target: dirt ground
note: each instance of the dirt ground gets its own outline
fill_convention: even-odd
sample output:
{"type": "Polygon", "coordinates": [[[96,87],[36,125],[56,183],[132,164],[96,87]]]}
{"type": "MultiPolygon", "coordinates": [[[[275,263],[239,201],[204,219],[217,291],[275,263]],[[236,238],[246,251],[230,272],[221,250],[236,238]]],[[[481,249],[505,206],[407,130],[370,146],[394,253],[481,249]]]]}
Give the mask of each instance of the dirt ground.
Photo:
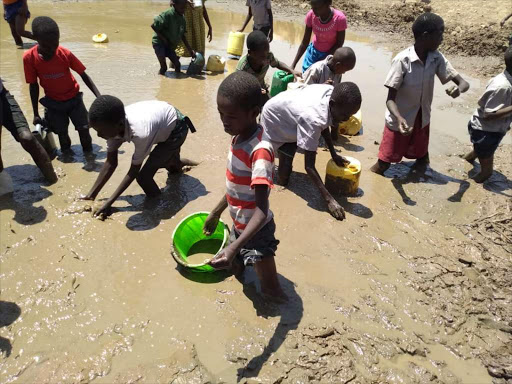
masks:
{"type": "MultiPolygon", "coordinates": [[[[178,268],[170,255],[171,235],[178,222],[191,213],[212,209],[224,192],[226,158],[230,140],[222,129],[214,97],[221,80],[235,68],[237,60],[228,60],[225,74],[206,74],[197,78],[161,77],[151,46],[150,21],[165,8],[164,2],[107,0],[100,2],[31,2],[32,15],[53,15],[61,29],[61,43],[81,59],[102,93],[119,96],[126,104],[154,98],[170,102],[190,117],[199,131],[189,136],[182,150],[183,156],[200,161],[200,165],[179,176],[158,172],[155,179],[164,192],[161,198],[148,202],[135,182],[115,204],[114,214],[104,222],[92,218],[87,205],[77,199],[92,186],[106,155],[105,142],[93,134],[95,159],[83,158],[76,133],[71,129],[75,157],[54,160],[60,182],[47,186],[29,157],[4,129],[2,133],[2,158],[15,186],[14,196],[0,199],[0,383],[387,383],[512,384],[512,141],[509,133],[496,154],[495,173],[485,185],[476,184],[468,177],[479,170],[458,157],[470,149],[466,123],[488,79],[468,76],[472,89],[458,100],[449,99],[437,81],[433,105],[430,148],[431,166],[425,175],[414,173],[408,160],[394,166],[382,177],[370,173],[382,132],[386,93],[382,83],[394,53],[409,40],[381,33],[361,24],[348,34],[347,42],[356,52],[359,64],[343,78],[358,83],[363,95],[364,134],[340,139],[336,146],[340,153],[360,159],[363,169],[356,197],[337,197],[348,214],[343,223],[332,219],[304,171],[303,158],[297,155],[289,187],[273,189],[270,199],[280,243],[276,260],[279,279],[290,301],[280,306],[263,301],[253,270],[246,271],[243,284],[226,274],[192,274],[178,268]],[[111,43],[104,45],[90,43],[92,34],[106,32],[111,43]]],[[[30,120],[30,96],[23,80],[22,51],[14,49],[6,23],[0,23],[0,75],[30,120]]],[[[303,32],[301,7],[291,10],[274,2],[278,14],[272,50],[280,60],[291,62],[303,32]]],[[[208,54],[224,55],[228,32],[242,25],[244,7],[241,0],[229,4],[213,2],[209,9],[214,27],[214,40],[207,46],[208,54]]],[[[133,149],[125,143],[116,172],[101,194],[97,205],[109,197],[127,171],[133,149]]],[[[322,176],[330,153],[319,149],[317,164],[322,176]]],[[[87,107],[94,97],[80,80],[87,107]]],[[[460,55],[448,53],[451,61],[460,55]]]]}

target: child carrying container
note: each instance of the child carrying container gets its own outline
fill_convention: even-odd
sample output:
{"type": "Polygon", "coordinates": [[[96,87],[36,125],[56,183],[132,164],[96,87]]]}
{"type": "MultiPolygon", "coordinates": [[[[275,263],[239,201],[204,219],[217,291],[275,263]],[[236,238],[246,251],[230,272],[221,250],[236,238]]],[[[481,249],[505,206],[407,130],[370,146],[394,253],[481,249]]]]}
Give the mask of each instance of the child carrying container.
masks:
{"type": "Polygon", "coordinates": [[[151,26],[154,32],[152,43],[155,53],[160,64],[159,74],[164,76],[168,68],[166,58],[169,58],[177,73],[181,73],[181,65],[178,57],[175,51],[179,43],[183,42],[191,57],[195,59],[196,53],[190,46],[185,36],[186,30],[186,22],[184,17],[185,9],[188,5],[188,0],[171,0],[170,4],[170,8],[154,18],[154,22],[151,26]]]}
{"type": "Polygon", "coordinates": [[[43,123],[38,111],[39,85],[44,89],[45,95],[39,102],[46,108],[44,118],[50,130],[58,135],[62,153],[72,154],[71,141],[68,132],[70,118],[79,134],[81,144],[84,153],[92,153],[92,139],[89,132],[88,113],[83,101],[83,97],[79,85],[71,73],[71,69],[78,73],[84,82],[97,98],[100,93],[92,80],[85,71],[86,67],[67,49],[59,45],[60,36],[59,27],[53,19],[44,16],[35,18],[32,24],[33,33],[38,44],[26,52],[23,57],[25,77],[29,87],[34,115],[34,125],[43,123]]]}
{"type": "Polygon", "coordinates": [[[343,46],[345,39],[345,32],[347,28],[347,21],[344,13],[336,9],[331,8],[332,0],[311,0],[311,9],[307,14],[305,20],[306,26],[303,38],[291,67],[294,68],[306,51],[306,54],[303,61],[302,72],[304,72],[313,64],[326,58],[329,54],[333,54],[337,49],[343,46]],[[309,42],[313,33],[313,42],[309,42]]]}
{"type": "Polygon", "coordinates": [[[484,93],[479,100],[477,108],[468,124],[468,129],[470,137],[474,147],[473,151],[463,157],[469,162],[472,163],[478,158],[481,168],[481,172],[474,176],[474,180],[478,183],[482,183],[492,176],[493,170],[494,154],[505,135],[510,129],[512,122],[512,46],[509,46],[504,56],[506,68],[504,72],[493,78],[488,84],[484,93]]]}
{"type": "Polygon", "coordinates": [[[252,17],[254,17],[253,31],[261,31],[265,35],[269,42],[272,42],[273,38],[273,17],[271,5],[271,0],[247,0],[246,5],[248,8],[248,13],[245,21],[242,27],[238,32],[243,32],[248,24],[252,17]]]}
{"type": "Polygon", "coordinates": [[[416,160],[414,168],[420,172],[424,172],[429,163],[428,151],[430,132],[430,119],[434,88],[434,82],[436,74],[443,84],[453,81],[456,85],[446,91],[449,96],[456,98],[462,93],[469,89],[469,85],[456,71],[445,57],[437,50],[443,40],[444,22],[441,17],[433,13],[424,13],[417,18],[412,27],[415,39],[414,45],[401,52],[393,59],[391,69],[384,84],[388,89],[387,107],[383,137],[379,148],[378,161],[372,166],[371,171],[381,175],[390,167],[391,163],[399,163],[403,157],[416,160]]]}
{"type": "Polygon", "coordinates": [[[126,142],[133,142],[135,148],[132,158],[130,169],[112,196],[98,209],[93,212],[94,216],[105,217],[109,215],[111,206],[136,178],[148,198],[159,196],[161,192],[153,177],[159,169],[165,168],[171,173],[180,172],[185,165],[193,166],[197,164],[189,160],[180,158],[180,151],[189,131],[196,132],[189,118],[184,116],[174,107],[165,102],[156,100],[138,102],[130,105],[125,108],[123,103],[116,97],[105,95],[96,99],[90,107],[90,124],[100,137],[107,140],[107,158],[100,172],[96,181],[88,194],[83,197],[84,200],[94,200],[116,169],[118,164],[118,149],[126,142]]]}
{"type": "Polygon", "coordinates": [[[269,98],[269,93],[268,86],[264,80],[270,66],[274,67],[292,74],[297,77],[301,78],[301,73],[295,71],[282,62],[278,61],[270,51],[269,41],[261,31],[253,31],[248,35],[247,42],[248,54],[242,57],[239,62],[236,70],[246,72],[256,77],[259,82],[261,87],[261,91],[264,96],[262,100],[263,105],[269,98]]]}
{"type": "Polygon", "coordinates": [[[256,78],[244,72],[235,72],[227,77],[219,87],[217,97],[218,108],[225,132],[232,137],[226,173],[226,193],[207,218],[203,228],[206,235],[213,233],[223,211],[228,208],[234,223],[229,245],[210,262],[211,266],[217,269],[231,269],[236,275],[241,273],[244,266],[253,266],[260,280],[262,294],[273,299],[282,300],[287,299],[278,280],[274,257],[279,242],[275,237],[276,228],[272,212],[269,207],[269,194],[273,186],[274,164],[274,152],[270,143],[263,139],[263,129],[257,122],[257,118],[260,113],[260,85],[256,78]]]}

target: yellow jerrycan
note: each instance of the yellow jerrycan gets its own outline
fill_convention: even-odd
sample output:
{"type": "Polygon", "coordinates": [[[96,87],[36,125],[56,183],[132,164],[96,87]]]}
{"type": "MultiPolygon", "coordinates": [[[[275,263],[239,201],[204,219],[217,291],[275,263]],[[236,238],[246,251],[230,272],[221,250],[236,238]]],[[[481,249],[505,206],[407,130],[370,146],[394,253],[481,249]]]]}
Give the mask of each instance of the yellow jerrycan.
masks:
{"type": "Polygon", "coordinates": [[[212,72],[224,72],[226,63],[226,59],[218,55],[210,55],[207,62],[206,70],[212,72]]]}
{"type": "Polygon", "coordinates": [[[348,121],[340,123],[338,128],[339,130],[339,134],[353,136],[358,134],[361,129],[362,125],[362,114],[360,109],[357,113],[350,117],[348,121]]]}
{"type": "Polygon", "coordinates": [[[240,32],[235,32],[231,31],[229,34],[228,43],[227,53],[230,55],[235,56],[242,56],[245,40],[245,34],[240,32]]]}
{"type": "Polygon", "coordinates": [[[344,157],[350,162],[348,166],[342,167],[337,166],[335,162],[331,159],[327,165],[326,172],[325,185],[329,192],[336,195],[340,195],[351,196],[356,195],[358,189],[361,172],[361,164],[357,159],[346,156],[344,157]]]}

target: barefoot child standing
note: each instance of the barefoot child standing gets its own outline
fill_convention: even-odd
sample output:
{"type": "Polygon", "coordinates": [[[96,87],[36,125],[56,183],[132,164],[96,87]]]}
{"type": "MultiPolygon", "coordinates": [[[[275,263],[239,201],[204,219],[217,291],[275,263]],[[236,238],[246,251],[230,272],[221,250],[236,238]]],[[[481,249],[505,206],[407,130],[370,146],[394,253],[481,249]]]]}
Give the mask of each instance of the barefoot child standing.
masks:
{"type": "Polygon", "coordinates": [[[204,233],[210,235],[216,227],[222,212],[228,207],[234,223],[231,233],[230,244],[209,263],[216,269],[231,269],[236,273],[242,265],[254,267],[260,281],[263,294],[277,298],[285,297],[278,280],[274,258],[279,242],[275,237],[275,225],[272,212],[269,208],[269,194],[273,184],[274,153],[270,143],[263,140],[263,128],[256,122],[260,111],[260,85],[255,77],[244,72],[235,72],[226,78],[219,87],[217,98],[218,108],[225,132],[233,137],[229,155],[226,176],[227,192],[208,217],[204,226],[204,233]]]}
{"type": "Polygon", "coordinates": [[[186,22],[184,16],[185,10],[188,5],[188,0],[171,0],[170,4],[170,8],[154,18],[154,22],[151,26],[154,32],[152,43],[155,53],[160,64],[159,75],[165,75],[167,68],[166,58],[169,58],[177,73],[181,73],[181,65],[178,57],[175,51],[182,41],[192,58],[195,58],[196,53],[190,46],[185,36],[186,30],[186,22]]]}
{"type": "Polygon", "coordinates": [[[472,164],[478,157],[482,171],[473,178],[477,183],[481,183],[488,179],[493,173],[493,168],[494,154],[505,135],[509,131],[512,120],[512,46],[507,49],[505,56],[505,61],[506,67],[505,71],[492,79],[488,84],[484,93],[478,102],[478,107],[474,113],[468,125],[469,134],[474,147],[473,151],[463,157],[472,164]]]}
{"type": "Polygon", "coordinates": [[[71,153],[71,140],[68,133],[68,128],[70,119],[78,132],[84,153],[92,153],[92,139],[89,132],[88,115],[79,85],[72,74],[71,69],[78,73],[84,82],[97,98],[100,93],[92,80],[85,71],[86,67],[67,49],[59,45],[60,35],[59,28],[56,22],[48,17],[43,16],[35,18],[32,24],[33,33],[38,44],[26,52],[23,57],[25,77],[29,87],[34,116],[34,124],[43,124],[38,108],[39,90],[39,85],[44,89],[45,95],[39,102],[45,107],[44,118],[50,130],[58,135],[62,153],[71,153]]]}
{"type": "Polygon", "coordinates": [[[271,0],[247,0],[246,5],[248,8],[248,13],[245,21],[242,27],[238,32],[243,32],[248,24],[252,17],[254,17],[253,31],[261,31],[265,36],[268,40],[268,42],[272,42],[273,38],[273,17],[271,5],[271,0]]]}
{"type": "Polygon", "coordinates": [[[111,206],[135,179],[150,199],[162,193],[153,179],[157,171],[162,168],[166,168],[170,172],[179,172],[184,165],[197,165],[188,160],[180,158],[180,150],[187,136],[189,130],[195,133],[195,129],[189,119],[181,114],[177,109],[165,102],[156,100],[139,102],[125,107],[119,98],[106,95],[96,98],[91,106],[89,119],[92,128],[97,131],[99,137],[107,140],[107,158],[100,172],[96,181],[88,194],[82,198],[86,200],[94,200],[116,169],[118,164],[118,150],[124,142],[133,142],[135,148],[130,169],[125,177],[110,199],[105,202],[102,207],[94,212],[95,216],[108,216],[111,206]]]}
{"type": "Polygon", "coordinates": [[[399,163],[403,157],[416,160],[415,165],[419,171],[424,171],[429,163],[428,148],[429,144],[431,107],[433,98],[435,75],[445,84],[452,80],[456,85],[446,91],[452,98],[456,98],[469,89],[469,85],[456,71],[445,57],[437,50],[443,40],[444,22],[440,16],[432,13],[426,13],[419,16],[414,23],[412,28],[415,39],[415,44],[399,53],[393,60],[391,69],[385,82],[388,92],[385,128],[379,150],[378,162],[372,166],[371,171],[382,175],[389,168],[391,163],[399,163]]]}
{"type": "Polygon", "coordinates": [[[23,48],[23,42],[22,37],[23,37],[35,40],[34,35],[29,31],[25,31],[25,26],[30,16],[30,12],[28,8],[27,0],[3,0],[4,12],[4,18],[9,24],[13,38],[17,47],[19,48],[23,48]]]}

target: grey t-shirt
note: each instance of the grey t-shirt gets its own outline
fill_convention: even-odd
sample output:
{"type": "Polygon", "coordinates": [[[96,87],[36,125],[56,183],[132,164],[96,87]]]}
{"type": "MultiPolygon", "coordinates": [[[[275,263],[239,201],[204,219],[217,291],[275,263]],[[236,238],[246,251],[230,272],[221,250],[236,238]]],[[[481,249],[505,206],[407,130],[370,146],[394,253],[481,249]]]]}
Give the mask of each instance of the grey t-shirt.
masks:
{"type": "Polygon", "coordinates": [[[266,27],[270,26],[270,18],[268,10],[271,9],[271,0],[247,0],[246,5],[251,8],[252,16],[253,14],[254,26],[255,28],[259,28],[266,27]]]}

